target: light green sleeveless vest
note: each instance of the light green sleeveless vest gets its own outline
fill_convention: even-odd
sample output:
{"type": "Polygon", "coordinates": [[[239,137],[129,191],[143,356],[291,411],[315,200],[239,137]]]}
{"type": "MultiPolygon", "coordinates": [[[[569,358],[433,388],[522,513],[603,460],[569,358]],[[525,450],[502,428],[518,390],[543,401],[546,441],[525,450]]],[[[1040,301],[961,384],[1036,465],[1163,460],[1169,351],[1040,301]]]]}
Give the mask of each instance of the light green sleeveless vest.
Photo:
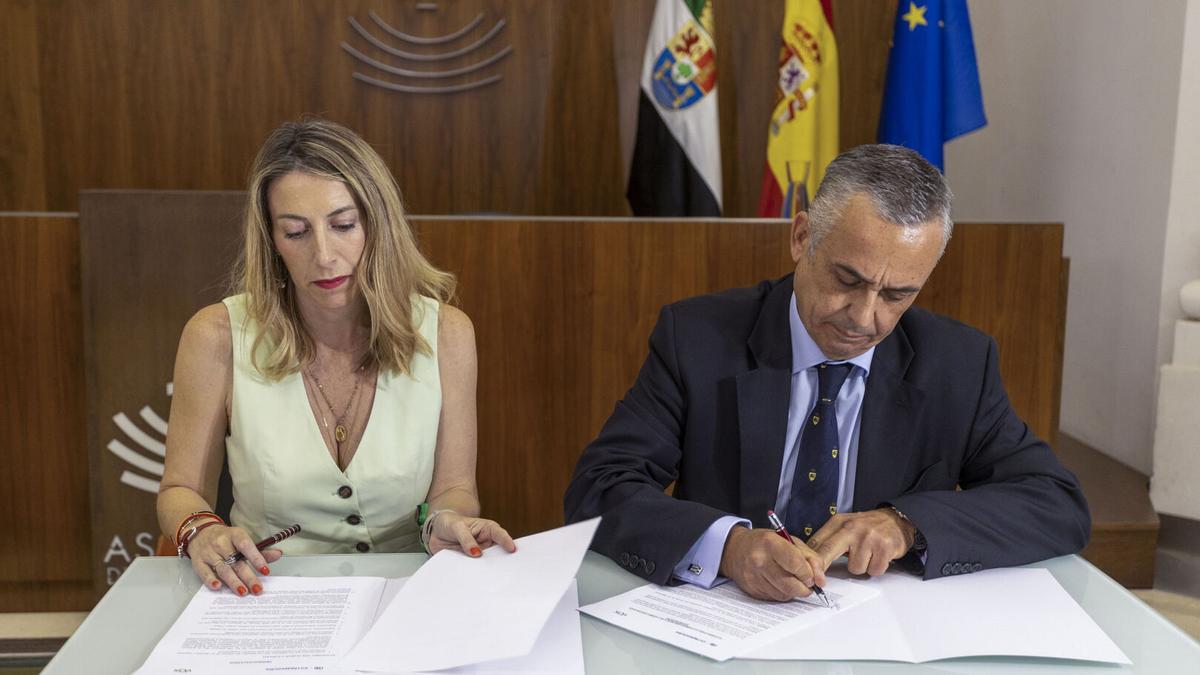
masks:
{"type": "Polygon", "coordinates": [[[413,305],[420,333],[435,353],[414,355],[410,375],[379,373],[370,419],[349,467],[342,473],[326,447],[298,372],[271,383],[254,369],[249,353],[258,326],[245,312],[245,295],[226,298],[232,332],[234,373],[229,435],[226,439],[226,451],[233,483],[232,523],[247,530],[256,541],[298,522],[303,531],[276,546],[288,554],[421,551],[413,512],[425,500],[431,483],[442,398],[436,350],[439,304],[433,299],[418,296],[413,305]]]}

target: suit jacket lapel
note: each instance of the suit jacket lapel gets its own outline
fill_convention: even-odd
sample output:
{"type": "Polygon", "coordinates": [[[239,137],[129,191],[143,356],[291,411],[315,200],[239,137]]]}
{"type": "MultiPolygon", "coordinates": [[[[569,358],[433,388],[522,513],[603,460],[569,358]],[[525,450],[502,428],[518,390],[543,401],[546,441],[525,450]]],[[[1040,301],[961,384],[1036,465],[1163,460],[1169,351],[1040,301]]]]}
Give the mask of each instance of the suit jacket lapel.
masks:
{"type": "Polygon", "coordinates": [[[774,506],[782,462],[790,397],[792,360],[788,308],[792,292],[792,278],[789,274],[769,291],[754,329],[746,343],[758,367],[736,376],[740,446],[740,489],[741,515],[752,520],[756,527],[766,527],[766,511],[774,506]]]}
{"type": "Polygon", "coordinates": [[[881,502],[898,496],[905,487],[902,483],[906,474],[905,470],[917,441],[916,430],[924,404],[924,392],[903,378],[914,354],[902,327],[898,325],[892,334],[879,344],[874,355],[865,393],[859,435],[853,511],[876,509],[881,502]]]}

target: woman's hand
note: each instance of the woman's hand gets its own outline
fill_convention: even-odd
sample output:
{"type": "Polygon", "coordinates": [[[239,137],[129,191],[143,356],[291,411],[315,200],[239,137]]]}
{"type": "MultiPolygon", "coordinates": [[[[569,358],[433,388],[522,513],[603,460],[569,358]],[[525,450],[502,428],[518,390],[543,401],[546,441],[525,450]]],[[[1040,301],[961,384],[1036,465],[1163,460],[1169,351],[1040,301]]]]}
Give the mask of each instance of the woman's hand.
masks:
{"type": "Polygon", "coordinates": [[[213,590],[219,589],[222,583],[239,596],[244,596],[248,593],[256,595],[262,593],[262,587],[257,578],[255,570],[264,575],[270,574],[268,564],[276,561],[284,554],[277,550],[258,551],[254,542],[244,529],[215,524],[196,533],[188,545],[187,551],[194,569],[204,585],[213,590]],[[225,559],[239,551],[246,558],[231,565],[226,564],[225,559]]]}
{"type": "Polygon", "coordinates": [[[482,555],[482,550],[498,544],[510,553],[516,551],[516,546],[512,538],[503,527],[494,521],[486,519],[462,516],[452,511],[441,511],[434,515],[427,545],[430,555],[434,554],[443,549],[458,548],[470,556],[475,557],[482,555]]]}

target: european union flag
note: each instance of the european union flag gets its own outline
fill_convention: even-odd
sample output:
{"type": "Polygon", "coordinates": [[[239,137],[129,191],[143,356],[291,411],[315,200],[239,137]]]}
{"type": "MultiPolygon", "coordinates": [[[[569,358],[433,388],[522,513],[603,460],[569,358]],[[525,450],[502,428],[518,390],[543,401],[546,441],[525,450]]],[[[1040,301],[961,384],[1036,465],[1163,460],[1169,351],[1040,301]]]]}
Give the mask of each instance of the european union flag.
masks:
{"type": "Polygon", "coordinates": [[[943,166],[943,142],[982,127],[986,122],[966,0],[900,0],[889,63],[878,137],[880,142],[898,144],[914,149],[941,170],[943,166]]]}

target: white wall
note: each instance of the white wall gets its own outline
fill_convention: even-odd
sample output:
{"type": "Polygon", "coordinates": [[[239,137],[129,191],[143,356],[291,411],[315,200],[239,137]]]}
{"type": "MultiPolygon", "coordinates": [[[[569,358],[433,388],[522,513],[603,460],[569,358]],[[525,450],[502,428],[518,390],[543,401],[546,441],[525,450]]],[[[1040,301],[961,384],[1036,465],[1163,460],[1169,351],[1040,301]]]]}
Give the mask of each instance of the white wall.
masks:
{"type": "Polygon", "coordinates": [[[1192,330],[1180,336],[1175,330],[1176,320],[1183,318],[1178,299],[1180,286],[1192,279],[1200,278],[1200,1],[1189,1],[1185,25],[1171,189],[1166,226],[1160,305],[1158,351],[1159,361],[1174,363],[1161,371],[1154,455],[1154,475],[1151,494],[1157,511],[1200,520],[1200,457],[1197,431],[1200,427],[1200,382],[1194,361],[1183,365],[1174,356],[1196,351],[1195,334],[1192,330]],[[1175,338],[1191,336],[1191,343],[1174,346],[1175,338]]]}
{"type": "Polygon", "coordinates": [[[989,125],[976,133],[951,141],[946,148],[946,173],[957,195],[956,220],[1001,222],[1054,221],[1065,223],[1064,254],[1071,259],[1061,416],[1062,430],[1146,473],[1151,471],[1156,372],[1160,359],[1161,300],[1165,293],[1163,267],[1171,187],[1184,20],[1188,0],[1121,1],[1113,0],[973,0],[969,4],[989,125]]]}
{"type": "Polygon", "coordinates": [[[1188,5],[1183,43],[1171,189],[1166,226],[1159,322],[1158,363],[1169,362],[1173,346],[1174,322],[1183,317],[1179,302],[1179,290],[1184,283],[1200,277],[1200,1],[1192,0],[1188,5]]]}

